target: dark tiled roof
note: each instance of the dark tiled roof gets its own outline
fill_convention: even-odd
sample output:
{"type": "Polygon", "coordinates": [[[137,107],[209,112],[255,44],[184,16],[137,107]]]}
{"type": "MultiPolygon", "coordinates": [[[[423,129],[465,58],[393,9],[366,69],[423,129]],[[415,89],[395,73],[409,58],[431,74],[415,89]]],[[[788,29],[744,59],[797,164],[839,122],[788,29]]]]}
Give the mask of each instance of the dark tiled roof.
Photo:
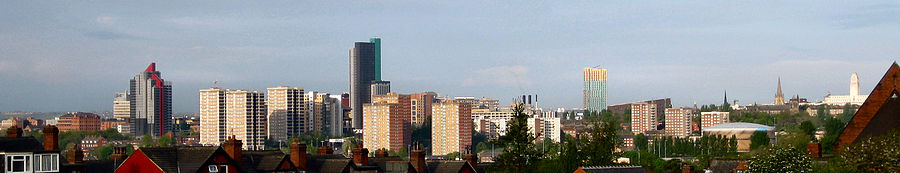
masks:
{"type": "Polygon", "coordinates": [[[32,137],[20,137],[16,138],[6,137],[0,137],[0,152],[39,152],[43,151],[43,144],[34,138],[32,137]]]}
{"type": "Polygon", "coordinates": [[[426,163],[427,171],[429,173],[457,173],[465,169],[475,169],[465,161],[430,161],[426,163]]]}
{"type": "Polygon", "coordinates": [[[257,171],[261,172],[274,171],[281,165],[279,165],[287,156],[283,152],[276,150],[266,150],[264,151],[247,151],[242,153],[242,157],[243,167],[251,170],[248,171],[257,171]]]}
{"type": "Polygon", "coordinates": [[[714,173],[729,173],[734,171],[737,166],[741,163],[745,161],[746,160],[734,159],[713,159],[709,161],[709,167],[706,169],[711,171],[714,173]]]}
{"type": "Polygon", "coordinates": [[[113,173],[118,166],[118,164],[122,164],[122,161],[115,162],[111,160],[89,160],[82,163],[85,168],[86,172],[95,173],[113,173]]]}
{"type": "Polygon", "coordinates": [[[141,148],[140,150],[155,163],[166,172],[195,172],[216,152],[225,152],[218,147],[150,147],[148,148],[141,148]]]}

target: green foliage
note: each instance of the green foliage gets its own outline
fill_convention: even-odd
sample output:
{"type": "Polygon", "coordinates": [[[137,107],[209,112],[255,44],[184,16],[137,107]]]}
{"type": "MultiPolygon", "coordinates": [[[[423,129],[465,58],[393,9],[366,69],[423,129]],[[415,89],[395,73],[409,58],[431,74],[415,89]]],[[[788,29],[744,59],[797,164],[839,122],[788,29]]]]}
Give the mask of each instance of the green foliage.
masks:
{"type": "Polygon", "coordinates": [[[411,141],[417,141],[426,148],[431,148],[432,144],[432,139],[431,137],[432,133],[432,129],[431,125],[425,124],[420,127],[416,128],[413,129],[411,133],[411,141]]]}
{"type": "Polygon", "coordinates": [[[733,115],[729,117],[732,122],[744,122],[762,124],[766,125],[770,125],[770,126],[774,124],[775,118],[773,115],[771,115],[761,112],[745,112],[745,113],[733,115]]]}
{"type": "MultiPolygon", "coordinates": [[[[119,133],[114,129],[106,129],[108,130],[93,131],[89,132],[85,131],[72,131],[60,132],[58,136],[59,137],[58,141],[60,146],[66,146],[75,144],[80,142],[87,136],[100,136],[104,138],[108,141],[130,140],[133,138],[129,135],[124,135],[119,133]]],[[[30,132],[32,136],[36,137],[38,140],[43,142],[43,135],[41,131],[34,130],[30,132]]],[[[25,135],[29,135],[28,131],[25,135]]]]}
{"type": "Polygon", "coordinates": [[[615,159],[619,156],[618,153],[614,153],[616,147],[620,143],[618,133],[619,124],[617,119],[611,118],[604,122],[602,126],[598,123],[593,123],[593,126],[587,130],[587,134],[578,136],[585,136],[584,145],[581,152],[586,156],[585,161],[585,165],[600,166],[612,165],[615,159]]]}
{"type": "Polygon", "coordinates": [[[94,156],[98,159],[101,160],[108,160],[110,155],[113,153],[113,147],[115,147],[111,144],[107,144],[94,149],[93,153],[90,154],[94,156]]]}
{"type": "Polygon", "coordinates": [[[792,148],[800,150],[805,150],[807,144],[811,143],[812,136],[807,134],[804,130],[793,130],[784,135],[779,135],[779,137],[776,145],[780,147],[788,148],[792,148]]]}
{"type": "Polygon", "coordinates": [[[825,121],[825,136],[821,139],[820,143],[823,147],[823,153],[833,153],[834,148],[833,147],[842,130],[844,129],[845,123],[840,120],[841,119],[828,117],[825,121]]]}
{"type": "Polygon", "coordinates": [[[761,146],[767,146],[770,144],[770,140],[767,134],[767,132],[763,131],[757,131],[751,135],[751,140],[750,149],[753,150],[754,150],[760,147],[761,146]]]}
{"type": "Polygon", "coordinates": [[[894,130],[890,132],[879,136],[866,138],[848,146],[847,148],[842,149],[842,151],[851,151],[840,154],[840,158],[844,160],[844,164],[854,169],[869,172],[900,172],[900,131],[894,130]]]}
{"type": "Polygon", "coordinates": [[[158,145],[151,135],[147,134],[145,134],[141,139],[141,147],[151,147],[156,146],[158,145]]]}
{"type": "Polygon", "coordinates": [[[451,152],[453,153],[449,153],[443,156],[444,159],[450,160],[454,160],[458,158],[460,158],[460,153],[458,152],[451,152]]]}
{"type": "Polygon", "coordinates": [[[806,135],[811,136],[815,135],[816,128],[811,121],[803,121],[798,128],[803,131],[806,135]]]}
{"type": "Polygon", "coordinates": [[[578,167],[582,165],[583,155],[580,153],[578,140],[569,135],[565,135],[559,150],[559,155],[543,160],[541,170],[540,172],[571,172],[578,168],[578,167]]]}
{"type": "Polygon", "coordinates": [[[528,115],[524,113],[524,104],[518,104],[512,108],[515,114],[513,119],[509,120],[506,134],[498,138],[496,143],[500,146],[503,146],[505,152],[495,157],[495,161],[496,165],[505,172],[526,172],[537,171],[533,168],[540,162],[542,154],[537,150],[533,142],[535,138],[529,131],[527,124],[528,115]]]}
{"type": "Polygon", "coordinates": [[[748,164],[749,172],[795,172],[799,173],[808,172],[813,172],[812,165],[812,161],[805,153],[798,149],[778,147],[770,148],[759,154],[753,156],[749,159],[748,164]]]}
{"type": "Polygon", "coordinates": [[[692,140],[687,138],[667,137],[662,137],[654,138],[654,144],[649,147],[649,152],[661,157],[676,157],[683,156],[687,157],[705,155],[720,157],[731,156],[736,155],[736,139],[733,143],[728,137],[717,135],[713,135],[711,136],[702,136],[696,140],[692,140]]]}
{"type": "Polygon", "coordinates": [[[475,148],[475,153],[478,153],[482,151],[490,150],[490,149],[487,143],[483,142],[481,142],[477,144],[475,148]]]}
{"type": "Polygon", "coordinates": [[[176,140],[171,137],[167,136],[161,136],[163,137],[159,137],[159,138],[157,141],[157,146],[164,147],[170,146],[174,146],[176,142],[176,140]]]}
{"type": "Polygon", "coordinates": [[[648,138],[643,134],[639,134],[637,135],[636,135],[633,141],[635,146],[637,150],[645,151],[648,150],[648,144],[649,146],[648,138]]]}

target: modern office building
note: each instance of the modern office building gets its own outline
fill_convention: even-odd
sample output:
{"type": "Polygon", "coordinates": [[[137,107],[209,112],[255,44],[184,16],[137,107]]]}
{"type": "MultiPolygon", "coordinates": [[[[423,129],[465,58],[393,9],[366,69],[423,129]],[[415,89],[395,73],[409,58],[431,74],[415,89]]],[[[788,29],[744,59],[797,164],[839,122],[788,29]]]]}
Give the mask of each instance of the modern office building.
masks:
{"type": "Polygon", "coordinates": [[[655,131],[657,123],[657,105],[644,102],[631,103],[631,126],[633,134],[642,134],[648,131],[655,131]]]}
{"type": "Polygon", "coordinates": [[[287,142],[288,138],[297,136],[307,131],[307,123],[308,109],[307,96],[304,92],[303,88],[284,86],[279,86],[277,87],[267,88],[267,100],[266,98],[268,128],[267,135],[270,139],[277,141],[283,141],[287,142]]]}
{"type": "Polygon", "coordinates": [[[135,76],[130,82],[130,89],[128,95],[131,113],[130,118],[130,126],[134,136],[141,136],[145,134],[150,134],[157,137],[165,134],[171,131],[172,127],[171,123],[172,111],[172,85],[171,81],[164,81],[161,77],[161,72],[156,70],[155,63],[151,63],[146,69],[135,76]]]}
{"type": "Polygon", "coordinates": [[[352,110],[351,115],[353,121],[351,126],[355,129],[361,129],[363,122],[363,104],[371,103],[371,85],[373,81],[381,81],[380,52],[380,38],[373,38],[368,42],[355,42],[354,47],[349,50],[350,68],[350,106],[352,110]]]}
{"type": "Polygon", "coordinates": [[[61,132],[72,131],[96,131],[101,130],[101,120],[99,116],[95,114],[91,113],[81,112],[71,112],[64,115],[56,118],[58,130],[61,132]]]}
{"type": "Polygon", "coordinates": [[[701,112],[701,129],[708,127],[714,126],[719,124],[728,123],[730,122],[729,118],[730,112],[725,112],[713,111],[711,112],[701,112]]]}
{"type": "Polygon", "coordinates": [[[691,109],[681,108],[665,108],[665,120],[664,118],[665,125],[665,136],[682,137],[686,137],[691,134],[691,118],[693,114],[691,109]]]}
{"type": "Polygon", "coordinates": [[[583,104],[585,109],[589,110],[598,111],[606,109],[608,97],[607,84],[607,69],[595,68],[584,68],[584,77],[583,100],[583,104]]]}
{"type": "Polygon", "coordinates": [[[439,103],[434,103],[432,106],[432,145],[432,155],[446,155],[455,152],[464,153],[468,147],[471,147],[472,143],[472,136],[473,120],[471,116],[471,105],[461,104],[451,100],[439,103]]]}
{"type": "Polygon", "coordinates": [[[228,132],[226,118],[226,90],[219,88],[200,89],[200,103],[199,107],[200,125],[199,131],[200,135],[200,144],[208,146],[217,146],[223,142],[227,137],[228,132]]]}
{"type": "Polygon", "coordinates": [[[327,93],[320,93],[313,91],[307,93],[308,102],[307,100],[308,108],[308,117],[307,121],[308,131],[313,132],[325,132],[328,125],[327,119],[333,119],[327,116],[332,116],[335,111],[333,106],[331,104],[335,101],[331,100],[331,95],[327,93]]]}
{"type": "Polygon", "coordinates": [[[842,106],[847,104],[858,105],[862,105],[868,97],[870,95],[860,95],[859,91],[860,86],[858,77],[857,73],[852,73],[850,78],[849,91],[849,95],[833,95],[829,94],[825,96],[823,103],[825,104],[842,106]]]}
{"type": "Polygon", "coordinates": [[[116,93],[113,103],[113,117],[117,119],[122,120],[130,118],[131,114],[130,102],[128,98],[128,93],[126,92],[119,92],[121,93],[116,93]]]}
{"type": "MultiPolygon", "coordinates": [[[[265,149],[265,141],[267,137],[266,124],[267,113],[266,104],[265,93],[258,91],[236,90],[226,90],[226,107],[226,118],[227,136],[234,136],[234,138],[243,142],[243,149],[248,150],[261,150],[265,149]]],[[[220,139],[223,141],[226,139],[220,139]]]]}
{"type": "Polygon", "coordinates": [[[409,118],[411,117],[410,96],[392,93],[387,94],[374,97],[373,103],[365,104],[363,114],[364,121],[363,136],[363,146],[366,148],[397,150],[410,144],[411,131],[411,127],[409,118]]]}

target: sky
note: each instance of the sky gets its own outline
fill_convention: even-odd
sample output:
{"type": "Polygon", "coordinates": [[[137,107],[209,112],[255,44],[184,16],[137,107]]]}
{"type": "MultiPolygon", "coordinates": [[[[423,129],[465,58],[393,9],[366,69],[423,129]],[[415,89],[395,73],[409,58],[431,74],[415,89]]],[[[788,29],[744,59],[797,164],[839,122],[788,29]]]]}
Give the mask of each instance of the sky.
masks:
{"type": "Polygon", "coordinates": [[[468,96],[497,98],[505,105],[519,94],[537,94],[543,108],[582,108],[583,68],[597,66],[608,69],[609,105],[658,98],[672,98],[674,106],[721,103],[726,89],[729,101],[738,100],[737,104],[772,103],[779,76],[786,96],[798,95],[813,101],[821,101],[826,93],[848,94],[850,73],[859,73],[862,94],[869,93],[900,53],[900,3],[894,2],[747,1],[697,1],[683,2],[661,1],[564,1],[534,1],[530,2],[478,1],[423,2],[419,1],[282,1],[249,3],[238,1],[110,1],[20,1],[0,0],[0,111],[94,111],[111,110],[114,93],[127,91],[130,79],[154,61],[165,80],[173,82],[173,106],[175,112],[198,112],[199,89],[212,87],[215,80],[221,88],[258,90],[281,85],[294,86],[321,92],[338,93],[349,90],[349,50],[355,42],[377,36],[382,38],[383,79],[392,82],[392,90],[399,93],[438,92],[445,96],[468,96]]]}

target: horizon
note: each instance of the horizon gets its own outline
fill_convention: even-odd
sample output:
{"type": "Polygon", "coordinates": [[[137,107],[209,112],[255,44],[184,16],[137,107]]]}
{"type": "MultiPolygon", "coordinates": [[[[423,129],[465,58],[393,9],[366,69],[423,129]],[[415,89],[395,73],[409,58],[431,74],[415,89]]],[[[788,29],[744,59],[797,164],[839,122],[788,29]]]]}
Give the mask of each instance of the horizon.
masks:
{"type": "Polygon", "coordinates": [[[721,103],[724,91],[728,91],[728,101],[738,100],[739,105],[772,103],[777,79],[781,77],[784,96],[807,98],[812,102],[821,101],[827,93],[838,95],[848,94],[850,74],[856,72],[860,79],[860,94],[868,94],[900,52],[900,35],[894,33],[900,26],[900,3],[890,2],[804,4],[802,9],[780,3],[743,3],[739,2],[679,3],[663,2],[593,3],[549,3],[519,4],[489,1],[478,7],[465,6],[473,2],[404,3],[384,2],[299,2],[283,4],[259,4],[184,2],[169,3],[148,2],[137,5],[119,2],[100,4],[81,2],[10,2],[0,8],[0,27],[9,28],[0,32],[0,112],[20,111],[31,112],[111,111],[114,93],[127,91],[129,79],[155,61],[162,78],[173,83],[173,112],[198,112],[198,90],[213,86],[215,80],[220,88],[258,90],[283,85],[336,94],[349,90],[347,50],[355,43],[376,36],[382,38],[382,78],[391,82],[392,91],[405,94],[432,91],[448,96],[488,97],[500,100],[503,106],[521,94],[539,94],[544,109],[581,108],[582,68],[598,66],[609,70],[609,105],[661,98],[671,98],[675,107],[721,103]],[[244,9],[236,13],[228,9],[244,9]]]}

